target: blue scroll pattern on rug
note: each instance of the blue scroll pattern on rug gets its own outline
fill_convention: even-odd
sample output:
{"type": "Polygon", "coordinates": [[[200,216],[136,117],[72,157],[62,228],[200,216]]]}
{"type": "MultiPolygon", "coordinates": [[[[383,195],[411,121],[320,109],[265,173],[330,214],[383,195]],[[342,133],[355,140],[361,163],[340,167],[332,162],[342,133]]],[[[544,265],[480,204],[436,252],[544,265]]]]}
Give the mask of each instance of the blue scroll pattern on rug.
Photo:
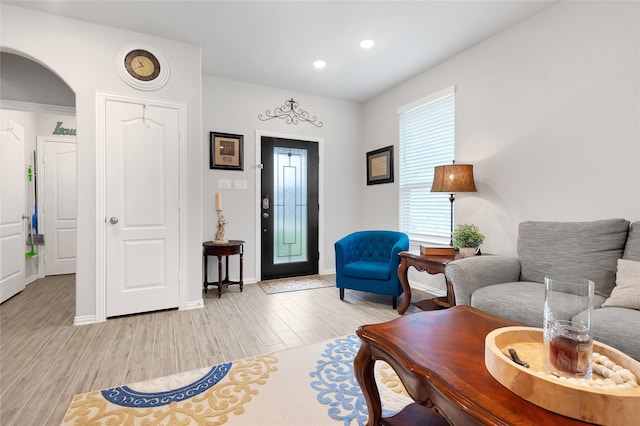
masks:
{"type": "MultiPolygon", "coordinates": [[[[329,405],[328,414],[333,420],[344,421],[344,425],[348,426],[353,424],[364,425],[368,418],[368,411],[365,398],[355,378],[353,362],[360,347],[360,339],[354,334],[336,340],[327,344],[326,348],[321,355],[322,359],[318,360],[316,369],[309,374],[311,378],[318,379],[311,382],[311,387],[318,392],[317,399],[320,404],[329,405]]],[[[397,414],[394,411],[382,409],[383,418],[397,414]]]]}
{"type": "Polygon", "coordinates": [[[230,362],[212,367],[206,374],[196,381],[185,386],[172,390],[161,392],[152,392],[150,393],[137,391],[127,386],[121,386],[101,391],[104,398],[114,404],[126,407],[157,407],[167,405],[173,402],[183,401],[199,394],[214,386],[227,375],[233,364],[234,363],[230,362]]]}

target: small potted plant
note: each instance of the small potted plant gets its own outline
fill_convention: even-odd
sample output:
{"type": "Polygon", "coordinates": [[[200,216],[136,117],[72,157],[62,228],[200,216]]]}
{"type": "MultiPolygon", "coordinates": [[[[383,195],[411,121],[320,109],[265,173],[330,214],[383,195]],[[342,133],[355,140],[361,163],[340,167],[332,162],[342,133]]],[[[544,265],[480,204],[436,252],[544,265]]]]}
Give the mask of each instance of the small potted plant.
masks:
{"type": "Polygon", "coordinates": [[[479,246],[483,243],[485,236],[481,234],[478,227],[472,224],[463,224],[455,226],[452,236],[452,242],[454,247],[459,249],[462,256],[467,257],[475,255],[479,246]]]}

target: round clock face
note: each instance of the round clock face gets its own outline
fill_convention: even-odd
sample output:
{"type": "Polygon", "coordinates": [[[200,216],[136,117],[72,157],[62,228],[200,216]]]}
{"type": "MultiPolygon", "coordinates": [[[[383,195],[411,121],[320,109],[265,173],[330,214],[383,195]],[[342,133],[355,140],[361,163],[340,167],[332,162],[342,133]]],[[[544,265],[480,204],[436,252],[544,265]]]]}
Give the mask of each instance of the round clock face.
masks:
{"type": "Polygon", "coordinates": [[[161,66],[157,57],[149,51],[142,49],[135,49],[126,54],[124,61],[124,65],[126,70],[131,76],[137,80],[146,82],[155,80],[161,74],[161,66]]]}
{"type": "Polygon", "coordinates": [[[131,43],[121,49],[116,57],[116,69],[123,81],[135,89],[147,91],[156,90],[164,86],[169,79],[170,73],[169,63],[161,53],[155,49],[147,46],[136,43],[131,43]]]}

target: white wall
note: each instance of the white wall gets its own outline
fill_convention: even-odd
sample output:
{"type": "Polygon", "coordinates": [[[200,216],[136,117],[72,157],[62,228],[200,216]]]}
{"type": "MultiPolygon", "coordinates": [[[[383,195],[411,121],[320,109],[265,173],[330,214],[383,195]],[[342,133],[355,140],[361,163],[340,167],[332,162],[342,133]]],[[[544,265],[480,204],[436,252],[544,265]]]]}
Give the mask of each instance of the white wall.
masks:
{"type": "Polygon", "coordinates": [[[58,122],[62,122],[61,128],[62,127],[69,129],[77,129],[76,117],[72,115],[66,115],[46,113],[36,113],[37,123],[36,132],[37,136],[53,136],[58,122]]]}
{"type": "MultiPolygon", "coordinates": [[[[470,49],[366,103],[363,117],[364,151],[398,142],[397,108],[452,85],[456,85],[456,162],[473,164],[478,190],[476,194],[458,194],[455,204],[455,223],[475,223],[487,237],[482,251],[515,256],[518,223],[527,220],[583,221],[617,217],[640,221],[640,133],[639,2],[562,2],[470,49]]],[[[398,182],[393,184],[362,187],[364,211],[378,211],[376,215],[363,216],[367,226],[397,228],[398,182]]]]}
{"type": "Polygon", "coordinates": [[[201,221],[202,217],[201,194],[202,181],[201,96],[200,48],[191,45],[32,11],[2,4],[0,16],[0,48],[4,51],[21,55],[41,63],[59,76],[76,93],[78,200],[78,256],[76,282],[76,317],[89,321],[96,311],[95,281],[96,277],[95,242],[97,224],[95,195],[96,189],[96,90],[186,103],[188,110],[187,135],[188,191],[186,195],[187,215],[187,304],[197,304],[201,299],[201,221]],[[120,78],[115,67],[115,59],[120,50],[133,42],[156,47],[170,62],[171,78],[163,88],[153,92],[140,92],[126,85],[120,78]]]}
{"type": "MultiPolygon", "coordinates": [[[[256,248],[259,244],[256,228],[257,208],[260,188],[256,187],[257,165],[260,159],[256,157],[256,131],[269,132],[303,140],[321,138],[320,155],[321,222],[320,273],[335,271],[333,243],[344,235],[362,227],[360,203],[361,185],[365,180],[364,170],[365,162],[361,147],[361,120],[362,108],[360,104],[242,83],[210,76],[203,76],[203,137],[206,142],[203,147],[201,161],[203,169],[203,241],[212,240],[215,233],[214,193],[222,192],[224,217],[229,221],[225,229],[227,238],[245,240],[244,271],[244,282],[250,282],[261,279],[256,273],[256,248]],[[211,131],[244,135],[244,171],[209,170],[209,135],[211,131]],[[282,105],[292,97],[307,111],[323,122],[323,127],[318,128],[308,123],[288,124],[282,120],[260,121],[257,116],[282,105]],[[217,179],[247,180],[248,190],[218,190],[217,179]]],[[[237,276],[237,262],[232,258],[230,274],[234,280],[237,276]]],[[[211,268],[210,282],[217,278],[217,268],[211,268]]]]}

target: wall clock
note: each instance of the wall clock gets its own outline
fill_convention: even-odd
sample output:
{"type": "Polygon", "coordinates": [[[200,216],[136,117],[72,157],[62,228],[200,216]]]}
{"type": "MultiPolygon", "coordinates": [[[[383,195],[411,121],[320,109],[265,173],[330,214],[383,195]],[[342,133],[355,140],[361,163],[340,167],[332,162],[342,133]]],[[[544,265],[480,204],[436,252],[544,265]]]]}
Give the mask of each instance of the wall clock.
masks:
{"type": "Polygon", "coordinates": [[[160,88],[168,81],[169,75],[169,67],[167,62],[159,52],[151,48],[139,45],[125,47],[119,52],[116,65],[118,72],[123,80],[128,84],[133,87],[140,90],[155,90],[160,88]]]}

